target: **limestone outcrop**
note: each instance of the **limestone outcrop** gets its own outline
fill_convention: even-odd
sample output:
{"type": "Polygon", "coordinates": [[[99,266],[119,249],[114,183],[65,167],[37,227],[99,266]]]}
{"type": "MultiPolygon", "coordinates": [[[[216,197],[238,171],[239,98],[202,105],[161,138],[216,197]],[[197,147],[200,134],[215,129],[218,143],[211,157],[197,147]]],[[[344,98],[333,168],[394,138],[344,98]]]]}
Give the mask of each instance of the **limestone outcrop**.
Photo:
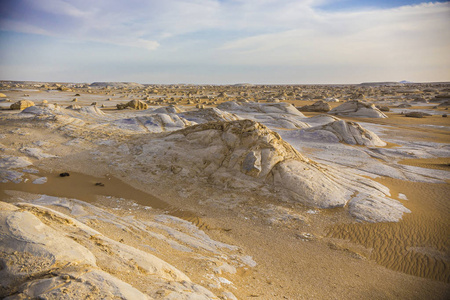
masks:
{"type": "Polygon", "coordinates": [[[370,118],[388,118],[385,114],[375,107],[375,105],[357,100],[353,100],[342,104],[328,112],[331,114],[345,116],[357,117],[370,118]]]}
{"type": "MultiPolygon", "coordinates": [[[[343,207],[353,201],[363,201],[366,196],[381,202],[376,210],[358,211],[358,218],[372,221],[383,220],[398,221],[407,209],[400,204],[396,205],[397,209],[386,217],[385,209],[392,209],[382,203],[397,202],[387,197],[388,191],[373,181],[351,174],[346,174],[330,167],[311,161],[296,150],[276,133],[260,123],[250,120],[239,120],[228,122],[212,122],[191,126],[149,142],[142,138],[135,141],[133,146],[142,154],[134,156],[135,162],[148,168],[148,172],[157,173],[164,172],[165,176],[175,176],[187,181],[192,180],[197,184],[202,181],[229,188],[249,189],[264,188],[268,191],[277,190],[277,197],[283,197],[289,201],[300,202],[309,206],[324,208],[343,207]]],[[[347,130],[358,137],[359,127],[345,123],[333,125],[339,128],[334,130],[347,137],[341,130],[347,130]],[[338,125],[346,127],[341,129],[338,125]]],[[[368,142],[369,138],[359,136],[360,142],[368,142]]],[[[353,142],[357,142],[352,134],[353,142]]],[[[362,134],[367,133],[362,129],[362,134]]]]}
{"type": "Polygon", "coordinates": [[[387,144],[379,138],[376,134],[371,131],[364,128],[359,124],[355,122],[346,121],[342,120],[338,120],[321,126],[312,127],[308,129],[304,129],[305,133],[308,133],[310,138],[317,137],[322,140],[333,141],[337,140],[337,141],[353,145],[378,146],[384,146],[387,144]]]}
{"type": "Polygon", "coordinates": [[[120,110],[130,108],[128,109],[143,110],[148,109],[148,104],[140,100],[132,100],[124,104],[117,104],[116,107],[120,110]]]}
{"type": "Polygon", "coordinates": [[[331,106],[327,103],[323,101],[318,101],[310,105],[303,106],[298,108],[299,111],[310,112],[327,112],[331,110],[331,106]]]}

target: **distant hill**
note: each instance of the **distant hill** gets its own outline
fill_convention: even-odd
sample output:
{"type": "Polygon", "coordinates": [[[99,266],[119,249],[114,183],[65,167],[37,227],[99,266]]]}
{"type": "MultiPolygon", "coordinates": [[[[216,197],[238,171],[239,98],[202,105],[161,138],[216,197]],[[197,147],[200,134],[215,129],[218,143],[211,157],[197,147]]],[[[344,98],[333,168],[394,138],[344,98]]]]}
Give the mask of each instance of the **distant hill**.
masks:
{"type": "Polygon", "coordinates": [[[143,85],[138,83],[132,82],[93,82],[93,83],[89,85],[92,87],[108,87],[106,86],[113,87],[143,87],[143,85]]]}
{"type": "Polygon", "coordinates": [[[404,84],[400,82],[363,82],[365,83],[360,83],[360,85],[365,86],[398,86],[404,84]]]}

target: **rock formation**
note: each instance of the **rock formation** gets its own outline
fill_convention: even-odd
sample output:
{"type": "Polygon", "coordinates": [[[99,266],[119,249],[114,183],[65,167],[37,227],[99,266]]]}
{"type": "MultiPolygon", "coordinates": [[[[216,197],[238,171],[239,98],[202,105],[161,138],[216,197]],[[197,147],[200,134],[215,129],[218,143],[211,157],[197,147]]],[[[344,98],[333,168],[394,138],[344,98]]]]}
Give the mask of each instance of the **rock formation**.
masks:
{"type": "Polygon", "coordinates": [[[121,110],[124,109],[131,108],[129,109],[143,110],[148,109],[148,105],[144,102],[139,100],[132,100],[124,104],[117,104],[117,109],[121,110]]]}
{"type": "MultiPolygon", "coordinates": [[[[218,299],[212,292],[201,286],[192,282],[185,274],[166,262],[149,253],[112,239],[70,216],[40,205],[21,203],[16,205],[0,202],[0,232],[2,239],[0,246],[0,261],[4,267],[0,272],[0,297],[7,299],[18,299],[33,298],[52,299],[64,297],[68,299],[81,299],[92,297],[99,299],[148,299],[162,293],[172,299],[218,299]],[[142,292],[129,283],[138,284],[134,279],[139,279],[142,292]]],[[[134,227],[126,222],[121,223],[118,217],[82,203],[53,197],[43,196],[37,202],[65,207],[70,210],[75,208],[84,215],[90,214],[90,218],[105,218],[123,228],[134,227]]],[[[208,240],[189,235],[165,225],[148,221],[148,225],[143,222],[133,229],[145,234],[152,227],[169,230],[172,235],[200,246],[213,250],[217,247],[228,247],[228,245],[217,243],[208,245],[208,240]]],[[[158,237],[162,238],[165,236],[159,233],[158,237]]]]}
{"type": "Polygon", "coordinates": [[[414,112],[409,112],[405,114],[405,117],[419,118],[423,118],[427,116],[431,116],[432,115],[427,113],[416,111],[412,111],[414,112]]]}
{"type": "MultiPolygon", "coordinates": [[[[201,180],[230,188],[249,189],[265,186],[269,190],[275,189],[281,191],[276,195],[285,197],[289,201],[300,202],[310,206],[323,208],[342,207],[353,201],[361,202],[358,208],[363,209],[368,202],[364,202],[367,197],[381,203],[377,209],[369,209],[355,213],[361,219],[371,221],[396,221],[408,210],[394,200],[387,198],[376,183],[354,175],[346,174],[311,161],[297,151],[277,134],[261,124],[250,120],[240,120],[228,122],[212,122],[188,127],[147,143],[144,138],[134,143],[142,154],[135,156],[136,162],[151,169],[157,168],[150,172],[157,172],[161,165],[172,176],[179,176],[187,180],[195,180],[196,184],[201,180]],[[387,215],[384,209],[391,210],[397,207],[387,215]],[[169,170],[177,170],[176,175],[169,170]]],[[[338,127],[335,131],[347,137],[341,130],[347,130],[356,135],[360,142],[368,142],[370,138],[362,137],[367,131],[358,132],[359,128],[344,122],[344,129],[338,127]]],[[[351,141],[356,143],[356,137],[351,141]]]]}
{"type": "Polygon", "coordinates": [[[384,146],[387,144],[381,140],[376,134],[364,128],[356,122],[351,122],[342,120],[338,120],[321,126],[312,127],[304,130],[308,134],[308,138],[314,138],[322,140],[331,141],[337,141],[353,145],[378,146],[384,146]]]}
{"type": "Polygon", "coordinates": [[[12,104],[11,103],[10,109],[15,110],[23,110],[27,108],[35,105],[34,102],[27,100],[21,100],[12,104]]]}
{"type": "Polygon", "coordinates": [[[333,109],[328,113],[332,114],[346,116],[358,117],[373,118],[388,118],[385,114],[375,107],[375,105],[357,100],[349,101],[333,109]]]}
{"type": "Polygon", "coordinates": [[[309,105],[303,106],[297,109],[300,111],[309,112],[327,112],[331,110],[331,106],[327,103],[323,101],[318,101],[311,105],[309,105]]]}

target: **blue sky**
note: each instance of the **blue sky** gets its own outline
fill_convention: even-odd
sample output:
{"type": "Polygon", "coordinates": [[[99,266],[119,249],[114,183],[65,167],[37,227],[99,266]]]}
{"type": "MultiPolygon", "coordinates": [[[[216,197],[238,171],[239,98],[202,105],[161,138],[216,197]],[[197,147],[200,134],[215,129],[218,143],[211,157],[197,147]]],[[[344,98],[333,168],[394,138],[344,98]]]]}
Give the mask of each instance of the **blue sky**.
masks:
{"type": "Polygon", "coordinates": [[[0,80],[66,81],[79,82],[106,81],[133,81],[143,83],[204,83],[223,84],[247,82],[252,83],[300,84],[305,83],[357,83],[365,81],[450,81],[450,5],[449,1],[427,2],[412,0],[371,1],[359,0],[127,0],[2,0],[0,4],[0,80]]]}

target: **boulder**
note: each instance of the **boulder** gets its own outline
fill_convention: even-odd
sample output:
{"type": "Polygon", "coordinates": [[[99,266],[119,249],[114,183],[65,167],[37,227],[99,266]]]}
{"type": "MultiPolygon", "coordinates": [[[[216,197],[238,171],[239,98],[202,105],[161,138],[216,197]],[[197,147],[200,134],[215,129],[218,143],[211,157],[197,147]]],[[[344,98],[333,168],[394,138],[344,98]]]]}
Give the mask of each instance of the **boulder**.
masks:
{"type": "Polygon", "coordinates": [[[144,102],[140,100],[132,100],[125,104],[117,104],[116,107],[120,110],[130,108],[130,109],[143,110],[148,109],[148,105],[144,102]]]}
{"type": "Polygon", "coordinates": [[[389,112],[390,110],[391,109],[387,106],[376,106],[376,108],[383,112],[389,112]]]}
{"type": "Polygon", "coordinates": [[[327,112],[331,110],[331,106],[327,103],[323,101],[318,101],[311,105],[309,105],[303,106],[299,108],[296,108],[300,111],[307,112],[327,112]]]}
{"type": "Polygon", "coordinates": [[[426,113],[422,112],[414,111],[412,112],[407,113],[406,112],[405,117],[422,118],[423,118],[427,116],[431,116],[431,114],[426,113]]]}
{"type": "Polygon", "coordinates": [[[409,108],[413,106],[409,104],[408,104],[401,104],[396,107],[398,108],[409,108]]]}
{"type": "Polygon", "coordinates": [[[15,110],[23,110],[27,108],[35,105],[34,102],[27,100],[21,100],[14,103],[10,106],[10,109],[15,110]]]}
{"type": "Polygon", "coordinates": [[[364,102],[357,100],[353,100],[342,104],[339,106],[333,109],[328,113],[332,114],[346,116],[354,117],[373,118],[388,118],[385,114],[375,107],[375,105],[370,103],[364,102]]]}
{"type": "Polygon", "coordinates": [[[57,88],[57,89],[61,91],[66,91],[68,92],[73,91],[71,89],[65,86],[61,86],[57,88]]]}
{"type": "Polygon", "coordinates": [[[428,100],[422,97],[418,97],[416,98],[411,102],[418,103],[428,103],[428,100]]]}

